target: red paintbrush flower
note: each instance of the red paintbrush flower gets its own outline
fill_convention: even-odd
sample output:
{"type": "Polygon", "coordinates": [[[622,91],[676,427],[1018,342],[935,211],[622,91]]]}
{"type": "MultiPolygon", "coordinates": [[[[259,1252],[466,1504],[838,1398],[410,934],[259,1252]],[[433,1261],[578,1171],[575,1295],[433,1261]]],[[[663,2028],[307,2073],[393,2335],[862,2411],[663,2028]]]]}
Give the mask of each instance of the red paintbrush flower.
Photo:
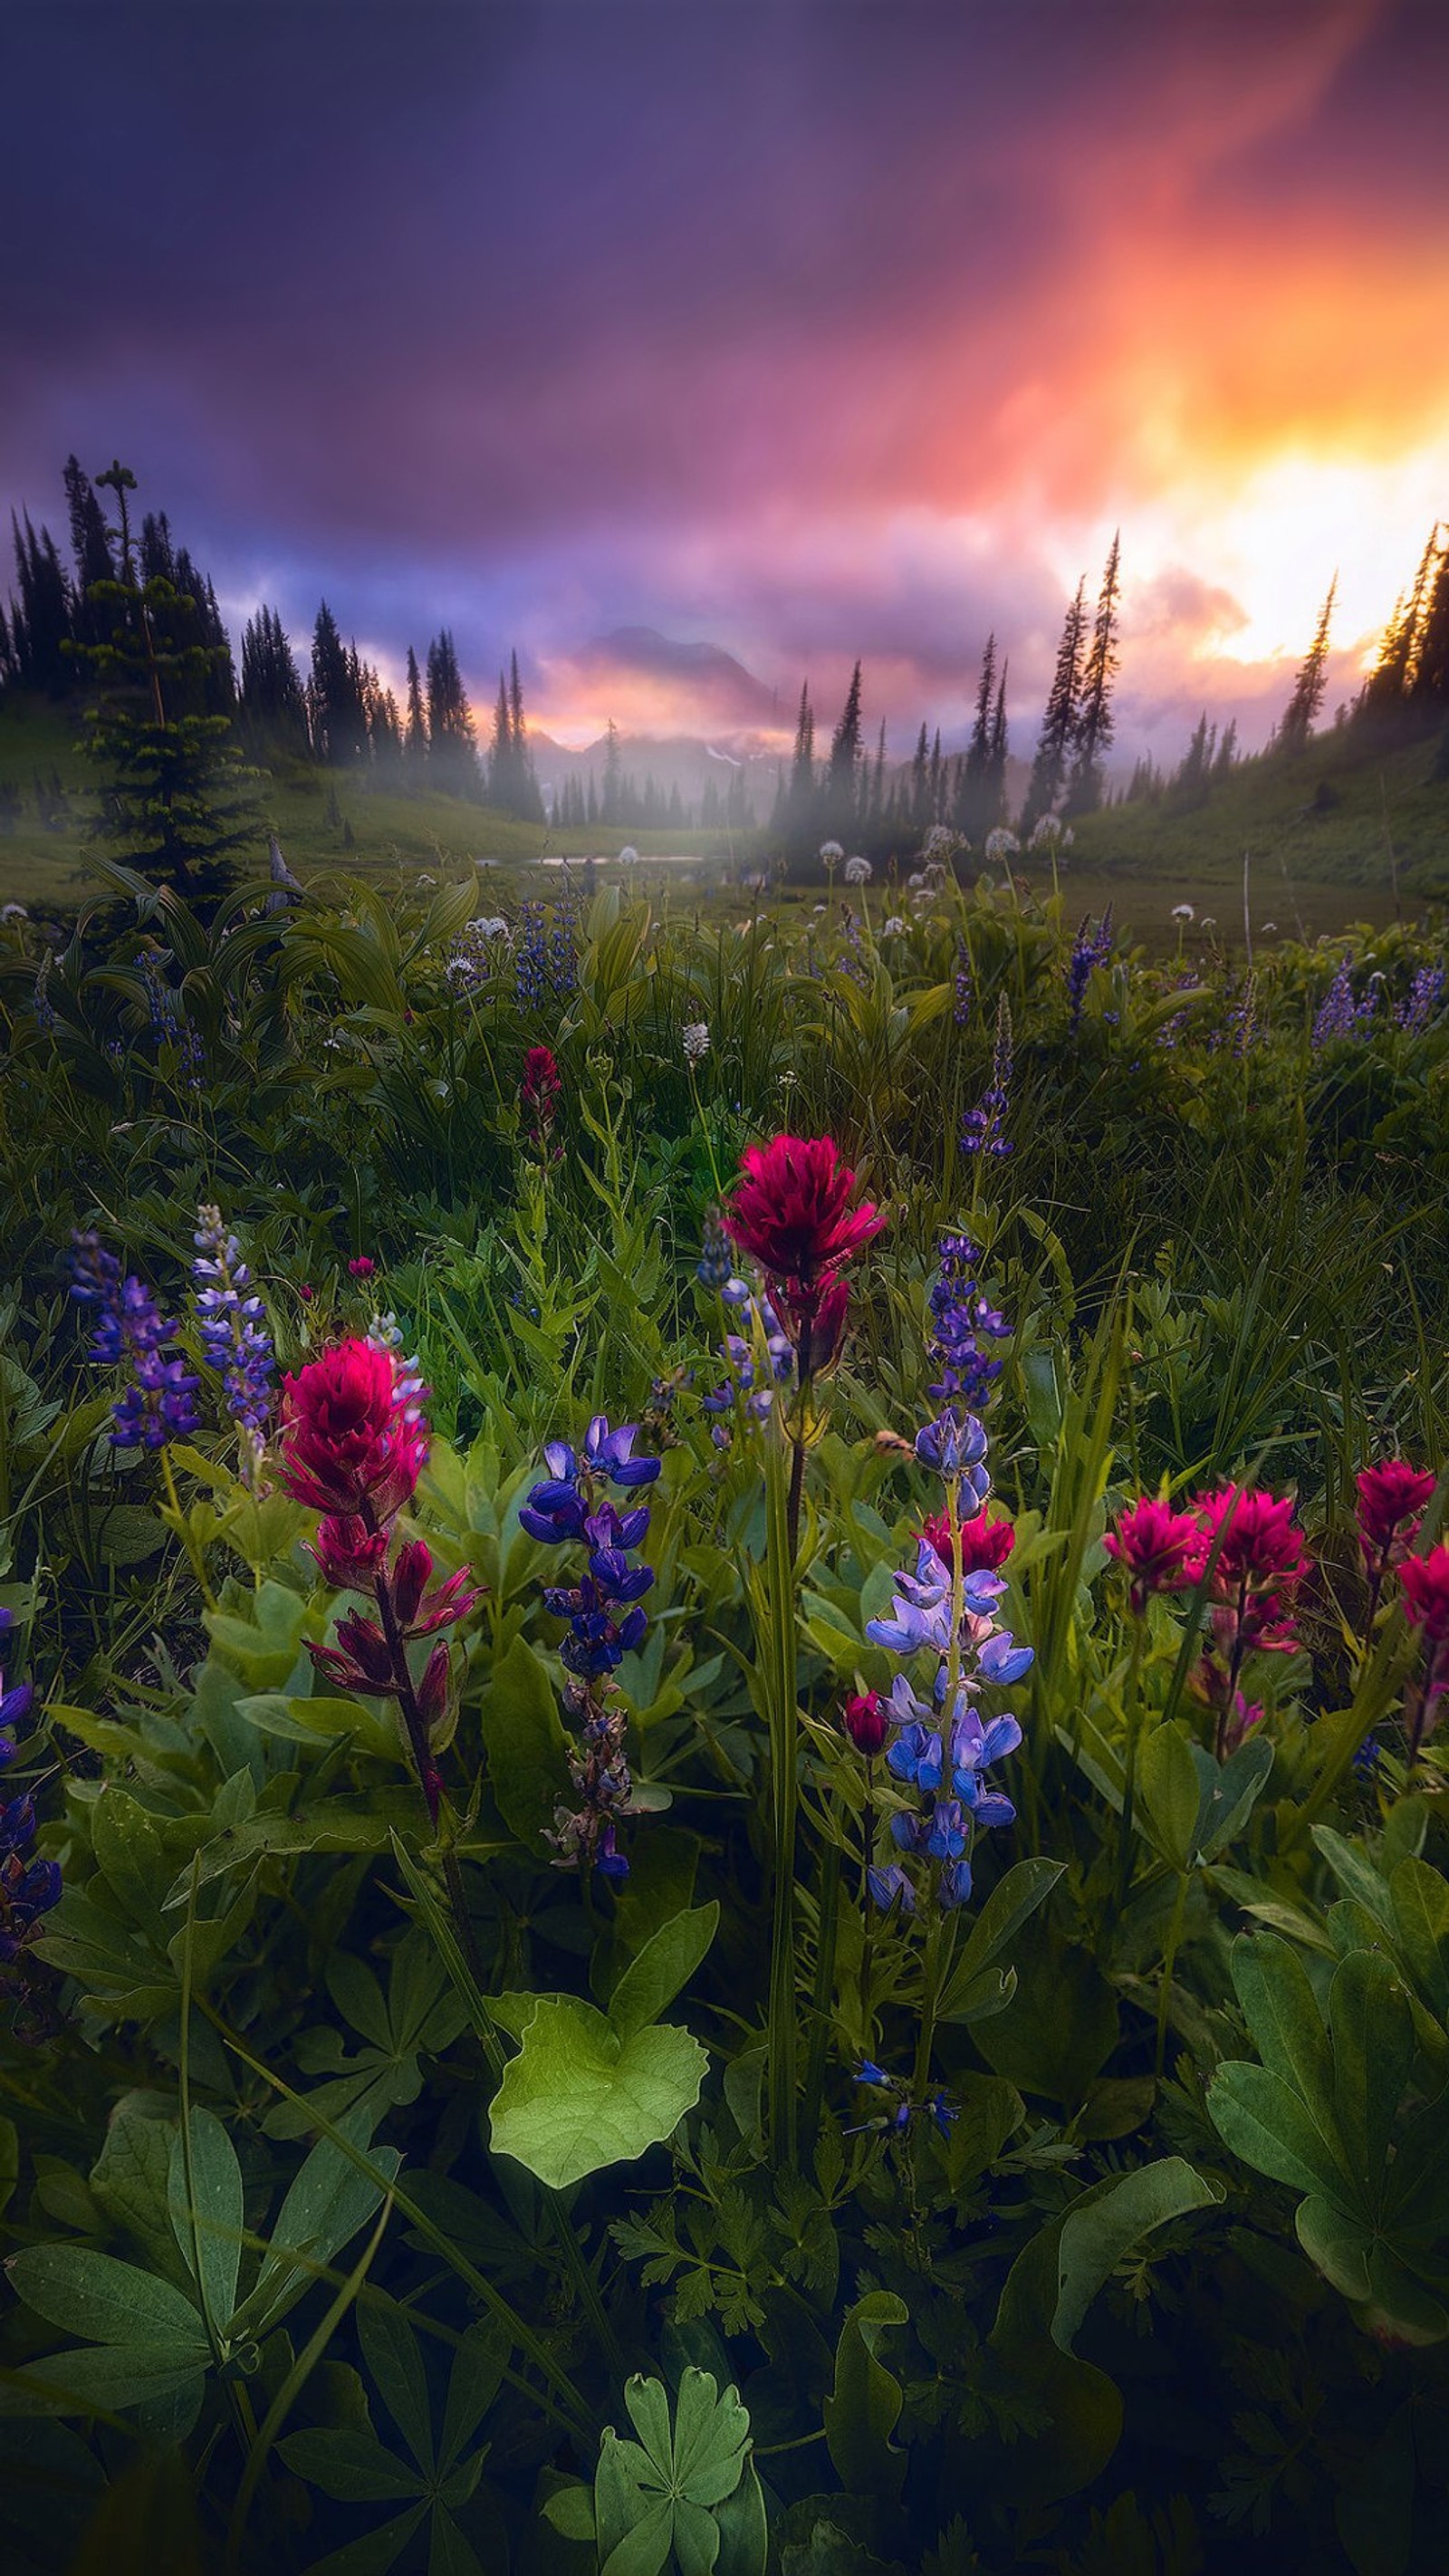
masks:
{"type": "Polygon", "coordinates": [[[428,1449],[428,1434],[416,1407],[419,1389],[401,1374],[393,1351],[369,1340],[353,1338],[333,1346],[284,1381],[283,1416],[278,1446],[281,1481],[292,1497],[336,1519],[361,1518],[375,1528],[393,1517],[413,1495],[428,1449]]]}
{"type": "Polygon", "coordinates": [[[1274,1497],[1258,1489],[1228,1485],[1194,1500],[1203,1525],[1203,1563],[1222,1533],[1209,1583],[1209,1597],[1215,1605],[1214,1632],[1235,1661],[1250,1649],[1290,1650],[1296,1641],[1292,1589],[1308,1568],[1301,1533],[1293,1524],[1293,1497],[1274,1497]]]}
{"type": "Polygon", "coordinates": [[[1449,1642],[1449,1544],[1441,1542],[1423,1557],[1409,1557],[1404,1562],[1401,1579],[1405,1612],[1410,1623],[1421,1630],[1427,1643],[1437,1647],[1449,1642]]]}
{"type": "Polygon", "coordinates": [[[1406,1460],[1388,1459],[1360,1470],[1357,1476],[1357,1520],[1361,1549],[1369,1563],[1393,1550],[1410,1547],[1417,1532],[1418,1518],[1434,1491],[1436,1480],[1433,1471],[1417,1471],[1406,1460]]]}
{"type": "MultiPolygon", "coordinates": [[[[961,1522],[962,1574],[998,1570],[1014,1548],[1015,1533],[1011,1524],[1003,1519],[989,1520],[982,1510],[975,1518],[961,1522]]],[[[948,1515],[942,1513],[926,1520],[921,1535],[948,1569],[953,1565],[951,1532],[948,1515]]]]}
{"type": "Polygon", "coordinates": [[[531,1140],[537,1145],[545,1139],[553,1124],[562,1090],[562,1078],[554,1053],[545,1045],[536,1045],[528,1050],[520,1091],[521,1105],[528,1119],[531,1140]]]}
{"type": "Polygon", "coordinates": [[[1204,1550],[1203,1533],[1194,1513],[1179,1513],[1161,1501],[1145,1496],[1120,1515],[1116,1530],[1105,1535],[1103,1546],[1123,1564],[1130,1576],[1130,1605],[1134,1616],[1142,1617],[1150,1594],[1189,1588],[1200,1578],[1204,1550]]]}
{"type": "MultiPolygon", "coordinates": [[[[836,1341],[843,1318],[843,1300],[837,1283],[843,1267],[887,1221],[870,1201],[851,1206],[857,1177],[841,1160],[833,1139],[779,1135],[765,1145],[748,1147],[741,1158],[742,1174],[724,1223],[734,1244],[769,1276],[794,1327],[797,1342],[805,1342],[827,1302],[836,1341]]],[[[816,1355],[806,1350],[801,1359],[812,1363],[816,1355]]]]}

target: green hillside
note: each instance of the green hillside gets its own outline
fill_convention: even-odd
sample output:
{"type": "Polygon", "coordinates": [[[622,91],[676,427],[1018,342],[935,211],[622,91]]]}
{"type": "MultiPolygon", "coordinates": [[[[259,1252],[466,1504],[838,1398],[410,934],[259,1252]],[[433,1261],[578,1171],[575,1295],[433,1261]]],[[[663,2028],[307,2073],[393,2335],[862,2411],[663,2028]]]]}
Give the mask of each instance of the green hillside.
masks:
{"type": "MultiPolygon", "coordinates": [[[[339,866],[356,873],[387,872],[397,866],[450,870],[485,860],[504,866],[533,864],[547,854],[614,855],[626,836],[616,830],[558,832],[524,823],[473,802],[432,793],[386,792],[363,776],[296,763],[256,778],[259,821],[254,860],[265,866],[267,831],[275,829],[289,864],[301,878],[339,866]]],[[[70,711],[13,697],[0,700],[0,899],[66,905],[96,883],[88,826],[96,810],[92,769],[79,748],[77,722],[70,711]]],[[[627,835],[643,858],[689,850],[705,858],[728,855],[727,834],[699,831],[627,835]]]]}

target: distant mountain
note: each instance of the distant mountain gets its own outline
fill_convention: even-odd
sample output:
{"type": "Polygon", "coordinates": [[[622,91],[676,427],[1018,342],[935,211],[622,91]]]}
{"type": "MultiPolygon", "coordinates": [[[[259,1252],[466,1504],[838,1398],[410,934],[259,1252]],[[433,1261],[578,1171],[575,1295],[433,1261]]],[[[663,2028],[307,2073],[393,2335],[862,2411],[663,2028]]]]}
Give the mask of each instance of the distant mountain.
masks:
{"type": "Polygon", "coordinates": [[[582,678],[605,682],[612,676],[660,682],[676,695],[687,724],[699,732],[775,729],[792,724],[794,714],[781,711],[777,695],[722,647],[706,642],[680,642],[648,626],[625,626],[592,639],[569,657],[575,670],[582,678]]]}

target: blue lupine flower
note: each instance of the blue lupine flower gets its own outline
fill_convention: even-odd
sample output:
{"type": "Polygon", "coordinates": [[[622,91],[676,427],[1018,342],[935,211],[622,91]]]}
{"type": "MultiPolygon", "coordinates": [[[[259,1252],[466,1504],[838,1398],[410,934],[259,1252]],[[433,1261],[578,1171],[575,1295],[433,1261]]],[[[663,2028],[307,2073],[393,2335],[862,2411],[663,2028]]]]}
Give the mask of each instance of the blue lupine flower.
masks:
{"type": "Polygon", "coordinates": [[[1013,1149],[1003,1130],[1008,1111],[1012,1062],[1012,1034],[1009,1010],[1004,995],[998,1008],[991,1081],[978,1104],[964,1115],[959,1142],[963,1152],[1004,1156],[1013,1149]]]}
{"type": "MultiPolygon", "coordinates": [[[[28,1682],[18,1682],[7,1687],[4,1672],[0,1667],[0,1767],[14,1757],[15,1746],[9,1730],[22,1723],[29,1714],[33,1703],[33,1690],[28,1682]]],[[[0,1605],[0,1647],[14,1628],[14,1613],[7,1607],[0,1605]]]]}
{"type": "Polygon", "coordinates": [[[1426,964],[1416,971],[1409,994],[1396,1015],[1398,1027],[1407,1032],[1417,1034],[1426,1028],[1439,1010],[1445,989],[1446,971],[1441,965],[1426,964]]]}
{"type": "Polygon", "coordinates": [[[616,1880],[628,1875],[628,1858],[618,1849],[614,1817],[629,1810],[632,1785],[624,1750],[625,1713],[613,1696],[609,1677],[647,1633],[647,1616],[639,1602],[655,1580],[652,1568],[629,1561],[649,1530],[650,1508],[637,1504],[622,1512],[598,1487],[608,1483],[629,1492],[655,1480],[661,1461],[634,1455],[638,1426],[611,1427],[602,1414],[590,1421],[580,1455],[566,1442],[550,1441],[543,1452],[549,1475],[534,1485],[520,1514],[521,1527],[548,1546],[581,1540],[588,1548],[587,1568],[576,1583],[545,1588],[544,1608],[570,1625],[559,1655],[570,1677],[564,1702],[579,1724],[579,1739],[568,1755],[578,1806],[560,1806],[550,1835],[560,1866],[587,1867],[616,1880]]]}
{"type": "Polygon", "coordinates": [[[193,1237],[197,1254],[191,1268],[198,1286],[195,1300],[204,1354],[210,1366],[222,1375],[226,1411],[248,1431],[261,1434],[273,1406],[274,1351],[261,1299],[252,1289],[249,1269],[241,1258],[238,1239],[227,1231],[218,1207],[203,1203],[198,1209],[199,1226],[193,1237]]]}
{"type": "MultiPolygon", "coordinates": [[[[928,1651],[937,1663],[929,1697],[922,1697],[907,1673],[895,1676],[889,1702],[894,1734],[885,1754],[886,1772],[923,1803],[894,1811],[889,1832],[906,1860],[930,1866],[937,1904],[949,1910],[967,1901],[971,1891],[971,1846],[975,1830],[1008,1825],[1016,1818],[1011,1800],[988,1784],[987,1773],[1022,1744],[1020,1725],[1007,1711],[983,1720],[975,1700],[980,1688],[1011,1685],[1029,1669],[1034,1656],[996,1623],[996,1608],[1007,1586],[997,1572],[981,1567],[963,1576],[958,1600],[953,1570],[922,1536],[913,1572],[898,1572],[888,1615],[866,1623],[871,1642],[904,1657],[928,1651]]],[[[949,1409],[917,1436],[916,1453],[939,1468],[947,1484],[948,1513],[961,1517],[963,1488],[980,1510],[990,1489],[982,1425],[949,1409]]],[[[867,1869],[867,1886],[874,1904],[909,1914],[917,1901],[912,1877],[903,1860],[867,1869]]]]}
{"type": "MultiPolygon", "coordinates": [[[[58,1903],[62,1892],[61,1870],[55,1862],[27,1857],[36,1826],[33,1792],[26,1790],[14,1799],[0,1804],[0,1968],[13,1968],[34,1937],[42,1917],[58,1903]]],[[[0,1680],[0,1723],[13,1723],[28,1713],[31,1701],[28,1685],[17,1684],[7,1692],[0,1680]]],[[[13,1613],[0,1609],[0,1640],[13,1630],[13,1613]]],[[[5,1739],[0,1761],[10,1759],[15,1746],[5,1739]]],[[[11,1977],[2,1981],[13,1993],[19,1981],[11,1977]]]]}
{"type": "Polygon", "coordinates": [[[918,2116],[929,2116],[943,2137],[949,2136],[951,2125],[960,2114],[943,2089],[937,2088],[922,2102],[912,2102],[907,2086],[867,2058],[856,2071],[855,2082],[885,2091],[892,2099],[892,2108],[878,2119],[862,2125],[899,2134],[906,2131],[918,2116]]]}
{"type": "Polygon", "coordinates": [[[953,1018],[958,1026],[966,1025],[971,1013],[974,989],[968,950],[963,943],[958,946],[954,985],[953,1018]]]}
{"type": "Polygon", "coordinates": [[[1084,1000],[1091,976],[1098,966],[1106,963],[1112,952],[1112,908],[1109,904],[1096,931],[1091,930],[1090,916],[1084,916],[1077,932],[1067,968],[1070,1031],[1075,1035],[1079,1029],[1084,1000]]]}
{"type": "Polygon", "coordinates": [[[192,1396],[199,1382],[180,1358],[164,1361],[161,1351],[175,1338],[176,1326],[161,1316],[152,1291],[134,1276],[121,1279],[118,1262],[90,1231],[73,1235],[71,1294],[99,1310],[88,1357],[103,1366],[125,1359],[131,1368],[131,1383],[113,1405],[112,1446],[159,1448],[175,1437],[188,1437],[199,1425],[192,1396]]]}
{"type": "Polygon", "coordinates": [[[703,1243],[695,1274],[703,1287],[723,1294],[733,1279],[733,1249],[727,1237],[719,1211],[711,1208],[705,1219],[703,1243]]]}

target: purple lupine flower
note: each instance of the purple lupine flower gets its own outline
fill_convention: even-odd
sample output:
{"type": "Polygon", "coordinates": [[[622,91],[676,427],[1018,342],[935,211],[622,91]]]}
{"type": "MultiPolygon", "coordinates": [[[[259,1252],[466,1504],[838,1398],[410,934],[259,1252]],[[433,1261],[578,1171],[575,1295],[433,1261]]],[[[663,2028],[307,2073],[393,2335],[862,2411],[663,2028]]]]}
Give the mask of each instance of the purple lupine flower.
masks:
{"type": "Polygon", "coordinates": [[[569,1676],[563,1699],[579,1735],[568,1756],[577,1806],[559,1806],[549,1839],[556,1850],[556,1866],[589,1868],[616,1880],[628,1875],[627,1857],[618,1849],[616,1819],[631,1812],[632,1783],[624,1748],[626,1717],[610,1675],[642,1641],[648,1625],[641,1598],[655,1580],[652,1567],[629,1562],[649,1530],[650,1510],[640,1503],[621,1510],[600,1488],[608,1483],[628,1493],[656,1479],[661,1461],[634,1453],[637,1425],[611,1426],[603,1415],[589,1422],[580,1457],[569,1443],[552,1440],[543,1451],[548,1475],[533,1487],[519,1516],[522,1528],[546,1545],[583,1541],[588,1551],[587,1568],[575,1583],[545,1588],[544,1607],[570,1627],[559,1653],[569,1676]]]}
{"type": "Polygon", "coordinates": [[[163,1359],[163,1351],[176,1337],[176,1324],[161,1317],[153,1292],[135,1276],[121,1277],[119,1264],[91,1231],[73,1235],[71,1294],[98,1311],[88,1357],[99,1365],[126,1361],[131,1371],[131,1383],[113,1405],[112,1446],[161,1448],[173,1438],[189,1436],[199,1426],[193,1399],[199,1380],[187,1371],[183,1358],[163,1359]]]}
{"type": "Polygon", "coordinates": [[[958,943],[957,962],[954,976],[953,1017],[957,1026],[964,1026],[970,1018],[974,996],[974,989],[969,952],[964,943],[958,943]]]}
{"type": "Polygon", "coordinates": [[[140,959],[140,971],[147,998],[152,1036],[158,1044],[177,1041],[178,1033],[178,1020],[173,993],[169,985],[162,982],[154,954],[149,950],[143,950],[140,959]]]}
{"type": "Polygon", "coordinates": [[[225,1410],[247,1433],[261,1437],[273,1407],[275,1356],[262,1302],[255,1291],[236,1236],[228,1232],[218,1206],[204,1202],[199,1206],[192,1276],[197,1285],[195,1301],[204,1355],[210,1367],[222,1375],[225,1410]]]}
{"type": "Polygon", "coordinates": [[[1349,960],[1345,956],[1336,970],[1313,1023],[1311,1045],[1315,1054],[1330,1042],[1352,1034],[1357,1022],[1349,960]]]}
{"type": "Polygon", "coordinates": [[[1396,1014],[1397,1026],[1406,1032],[1417,1035],[1427,1028],[1440,1009],[1446,982],[1446,972],[1442,965],[1426,964],[1416,971],[1408,995],[1396,1014]]]}
{"type": "Polygon", "coordinates": [[[1084,915],[1077,932],[1068,963],[1066,977],[1069,1006],[1069,1026],[1073,1036],[1079,1030],[1085,996],[1093,972],[1110,958],[1112,951],[1112,908],[1109,904],[1096,930],[1092,929],[1089,915],[1084,915]]]}
{"type": "MultiPolygon", "coordinates": [[[[4,1671],[0,1666],[0,1768],[14,1757],[15,1747],[11,1730],[28,1716],[33,1704],[33,1690],[28,1682],[20,1682],[7,1686],[4,1671]]],[[[0,1604],[0,1649],[13,1630],[15,1623],[13,1611],[0,1604]]]]}
{"type": "Polygon", "coordinates": [[[991,1080],[979,1103],[964,1116],[960,1137],[961,1151],[968,1153],[982,1152],[1003,1157],[1013,1149],[1003,1130],[1009,1108],[1012,1065],[1012,1030],[1008,1005],[1003,995],[998,1007],[991,1080]]]}
{"type": "Polygon", "coordinates": [[[856,2084],[882,2089],[890,2097],[889,2106],[879,2116],[861,2124],[859,2129],[844,2134],[857,2134],[867,2129],[899,2135],[907,2132],[918,2118],[929,2117],[943,2137],[949,2137],[952,2125],[959,2115],[958,2108],[943,2089],[936,2088],[922,2101],[912,2100],[910,2086],[867,2058],[855,2071],[856,2084]]]}
{"type": "MultiPolygon", "coordinates": [[[[61,1872],[54,1862],[29,1856],[36,1826],[33,1792],[26,1790],[8,1802],[0,1800],[0,1991],[13,1997],[24,1992],[24,1955],[39,1929],[43,1916],[57,1904],[62,1893],[61,1872]]],[[[28,1684],[16,1684],[7,1691],[0,1680],[0,1723],[13,1724],[28,1714],[32,1702],[28,1684]]],[[[14,1629],[13,1613],[0,1609],[0,1642],[14,1629]]],[[[13,1741],[0,1737],[0,1763],[13,1756],[13,1741]]]]}
{"type": "Polygon", "coordinates": [[[933,1397],[975,1408],[986,1401],[1003,1364],[982,1351],[978,1336],[996,1340],[1009,1337],[1011,1328],[980,1291],[976,1274],[982,1255],[965,1234],[944,1233],[939,1243],[939,1274],[928,1296],[933,1323],[930,1352],[941,1368],[940,1378],[927,1389],[933,1397]]]}
{"type": "Polygon", "coordinates": [[[722,1294],[733,1278],[733,1252],[718,1209],[711,1208],[706,1215],[700,1257],[696,1266],[696,1275],[702,1286],[722,1294]]]}
{"type": "MultiPolygon", "coordinates": [[[[898,1573],[889,1615],[867,1622],[870,1641],[907,1660],[928,1651],[937,1665],[929,1696],[920,1694],[907,1672],[896,1676],[889,1703],[894,1735],[886,1754],[886,1771],[921,1802],[894,1812],[891,1835],[902,1859],[867,1871],[867,1884],[876,1905],[914,1911],[919,1891],[905,1860],[928,1865],[937,1902],[948,1909],[965,1901],[971,1890],[971,1845],[976,1830],[1011,1824],[1016,1813],[1009,1798],[986,1782],[992,1765],[1019,1749],[1022,1730],[1009,1711],[984,1719],[977,1702],[982,1689],[1008,1687],[1028,1671],[1034,1653],[997,1624],[996,1607],[1006,1588],[1001,1576],[985,1567],[957,1577],[954,1569],[923,1536],[913,1573],[898,1573]]],[[[949,1411],[917,1436],[917,1454],[939,1467],[947,1487],[944,1527],[953,1530],[962,1514],[965,1487],[968,1519],[983,1509],[990,1482],[984,1466],[985,1434],[972,1416],[960,1421],[949,1411]]]]}

